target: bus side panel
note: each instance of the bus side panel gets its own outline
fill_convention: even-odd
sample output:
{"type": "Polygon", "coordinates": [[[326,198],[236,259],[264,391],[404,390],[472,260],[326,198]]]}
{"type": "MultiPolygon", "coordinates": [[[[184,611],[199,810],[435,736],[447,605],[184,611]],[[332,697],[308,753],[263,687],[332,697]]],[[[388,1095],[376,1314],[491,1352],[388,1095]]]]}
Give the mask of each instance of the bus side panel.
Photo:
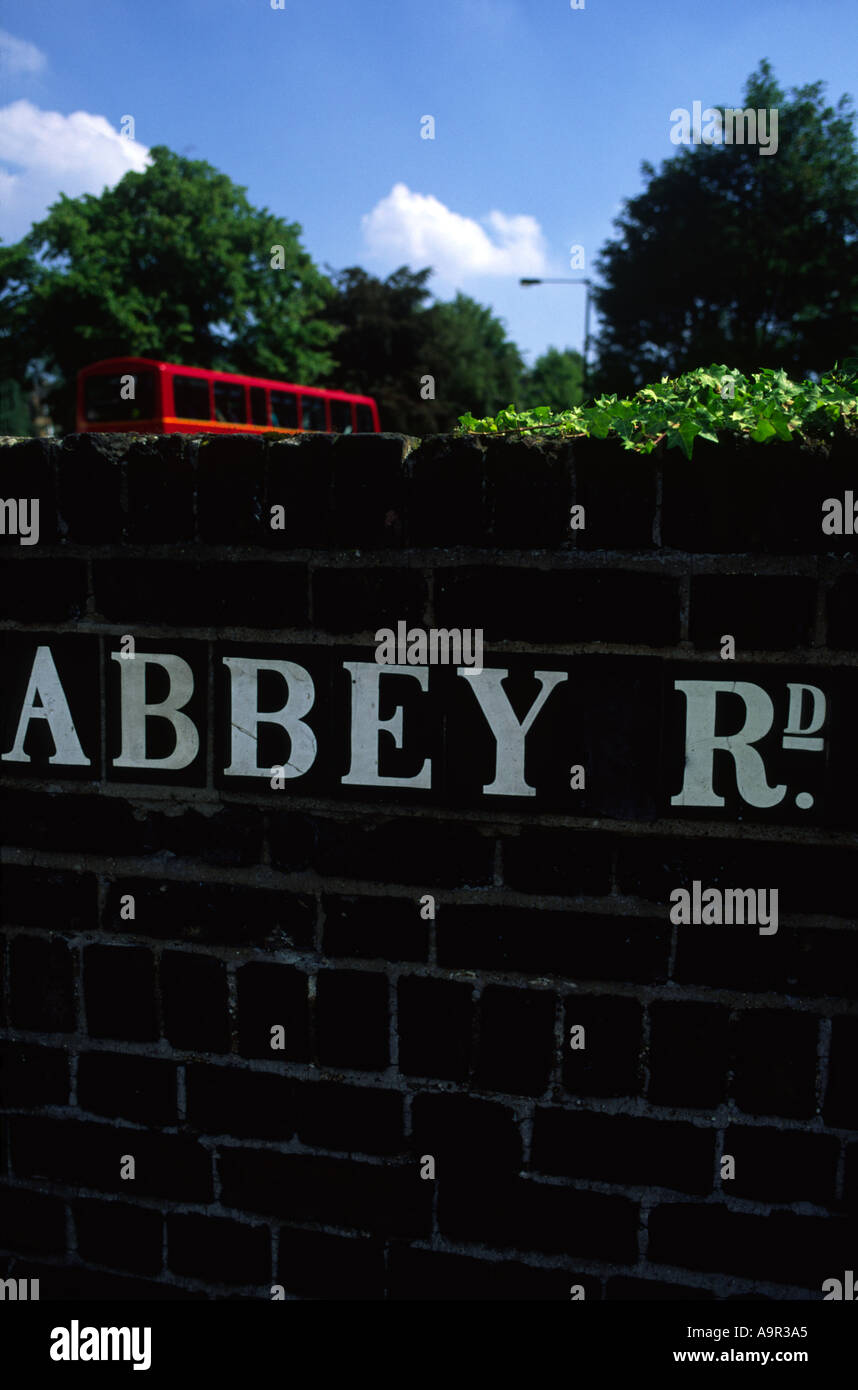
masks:
{"type": "Polygon", "coordinates": [[[109,359],[111,370],[92,371],[82,370],[77,373],[76,396],[76,432],[94,432],[154,434],[167,432],[164,423],[164,406],[163,381],[166,373],[157,367],[153,370],[151,366],[141,368],[134,363],[121,358],[114,361],[109,359]],[[86,419],[85,406],[86,385],[89,380],[100,375],[137,375],[141,370],[151,372],[153,379],[153,416],[147,419],[131,421],[101,421],[91,422],[86,419]]]}

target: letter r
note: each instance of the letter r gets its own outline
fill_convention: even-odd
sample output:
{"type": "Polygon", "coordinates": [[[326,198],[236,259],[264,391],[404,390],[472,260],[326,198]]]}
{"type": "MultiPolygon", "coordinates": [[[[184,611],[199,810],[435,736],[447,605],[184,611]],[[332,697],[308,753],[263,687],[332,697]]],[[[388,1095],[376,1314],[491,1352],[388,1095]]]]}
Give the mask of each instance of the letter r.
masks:
{"type": "Polygon", "coordinates": [[[713,785],[714,754],[717,749],[729,753],[734,761],[737,787],[740,795],[747,804],[757,807],[769,807],[779,804],[786,792],[786,785],[769,787],[763,758],[751,745],[763,738],[773,726],[774,710],[770,696],[759,686],[749,682],[730,682],[688,679],[674,681],[674,688],[686,695],[685,775],[682,790],[671,798],[671,806],[724,806],[724,798],[716,794],[713,785]],[[745,722],[738,734],[715,735],[717,695],[728,692],[737,694],[744,701],[746,713],[745,722]]]}

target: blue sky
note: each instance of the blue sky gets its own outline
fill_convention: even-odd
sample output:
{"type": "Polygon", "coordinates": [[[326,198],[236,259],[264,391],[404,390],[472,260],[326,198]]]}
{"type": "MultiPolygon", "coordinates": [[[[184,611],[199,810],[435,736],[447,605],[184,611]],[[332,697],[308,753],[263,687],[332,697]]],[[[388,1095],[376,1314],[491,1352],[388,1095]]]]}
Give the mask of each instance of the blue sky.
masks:
{"type": "Polygon", "coordinates": [[[6,0],[0,20],[0,236],[16,240],[59,193],[99,192],[158,143],[209,162],[246,187],[251,201],[303,226],[303,243],[318,264],[354,265],[384,276],[400,264],[437,266],[432,291],[446,299],[460,289],[492,307],[530,360],[549,345],[582,346],[583,289],[571,286],[518,287],[519,275],[582,275],[568,264],[572,244],[584,246],[588,273],[623,199],[641,191],[640,163],[672,157],[670,112],[676,107],[739,105],[747,76],[767,57],[784,89],[822,79],[832,104],[846,91],[858,102],[858,5],[852,0],[736,0],[681,6],[661,0],[587,0],[581,11],[560,0],[285,0],[282,11],[261,0],[6,0]],[[135,118],[135,142],[118,138],[124,115],[135,118]],[[435,119],[435,140],[420,139],[421,116],[435,119]]]}

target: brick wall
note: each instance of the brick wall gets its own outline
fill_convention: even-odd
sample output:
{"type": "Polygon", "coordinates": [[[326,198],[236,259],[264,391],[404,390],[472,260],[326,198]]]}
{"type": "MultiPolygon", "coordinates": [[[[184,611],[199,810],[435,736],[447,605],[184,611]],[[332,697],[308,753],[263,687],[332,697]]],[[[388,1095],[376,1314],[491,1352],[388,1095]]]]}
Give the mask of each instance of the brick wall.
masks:
{"type": "Polygon", "coordinates": [[[270,1298],[273,1284],[297,1299],[565,1299],[577,1285],[588,1300],[821,1298],[821,1282],[855,1266],[855,1230],[847,1202],[858,1181],[855,830],[858,592],[854,538],[821,535],[821,502],[858,482],[854,442],[813,454],[791,446],[697,445],[693,465],[674,454],[637,457],[608,442],[528,443],[326,436],[293,442],[83,437],[4,444],[1,496],[41,499],[38,545],[3,536],[4,754],[11,748],[36,647],[51,649],[89,765],[53,766],[46,719],[31,720],[28,763],[3,761],[3,1146],[0,1245],[6,1274],[41,1279],[41,1298],[270,1298]],[[438,667],[425,700],[407,703],[408,778],[432,751],[431,788],[347,786],[349,703],[342,661],[373,661],[375,631],[404,619],[411,625],[484,629],[487,667],[507,668],[521,718],[536,694],[534,669],[568,676],[534,724],[527,765],[534,796],[486,796],[494,750],[466,681],[438,667]],[[675,806],[684,760],[684,712],[675,679],[754,682],[785,718],[787,682],[815,683],[828,697],[823,751],[788,755],[764,739],[768,783],[789,782],[789,794],[769,809],[746,803],[719,754],[724,807],[675,806]],[[266,778],[227,778],[222,656],[229,651],[297,661],[313,673],[318,756],[312,770],[275,791],[266,778]],[[180,653],[193,671],[200,757],[177,776],[116,769],[118,642],[130,633],[142,653],[180,653]],[[779,930],[672,923],[670,892],[693,884],[778,889],[779,930]],[[797,809],[798,767],[813,790],[812,809],[797,809]],[[569,791],[570,765],[586,767],[586,788],[569,791]],[[720,657],[722,635],[735,636],[735,662],[720,657]],[[569,530],[574,504],[585,507],[585,529],[569,530]],[[285,506],[285,530],[271,529],[271,507],[285,506]],[[285,1027],[285,1049],[271,1050],[271,1026],[285,1027]],[[571,1028],[585,1028],[586,1047],[570,1047],[571,1028]]]}

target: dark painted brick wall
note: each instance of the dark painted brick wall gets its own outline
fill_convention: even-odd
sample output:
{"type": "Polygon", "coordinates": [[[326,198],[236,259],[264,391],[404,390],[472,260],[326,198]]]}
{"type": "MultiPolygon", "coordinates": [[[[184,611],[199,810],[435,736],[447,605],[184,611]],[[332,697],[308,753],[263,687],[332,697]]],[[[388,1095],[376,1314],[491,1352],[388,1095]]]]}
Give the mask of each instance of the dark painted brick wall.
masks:
{"type": "Polygon", "coordinates": [[[784,445],[697,446],[693,465],[675,455],[633,456],[609,442],[542,443],[318,437],[266,445],[254,439],[127,439],[88,436],[7,445],[0,450],[0,494],[41,499],[39,544],[27,548],[4,536],[2,637],[75,642],[83,690],[98,691],[98,661],[128,632],[147,650],[175,651],[190,640],[210,659],[217,643],[368,656],[373,631],[387,625],[483,627],[491,664],[589,662],[583,708],[609,749],[581,806],[484,800],[385,795],[224,785],[213,749],[196,781],[182,786],[1,766],[4,846],[0,1038],[4,1114],[0,1202],[0,1255],[5,1273],[40,1278],[42,1299],[270,1297],[275,1283],[292,1299],[568,1300],[574,1284],[590,1299],[821,1298],[821,1282],[854,1267],[858,1036],[854,782],[857,706],[831,730],[829,810],[806,823],[745,812],[671,813],[654,778],[671,716],[661,678],[674,669],[730,680],[718,644],[730,632],[751,679],[831,681],[856,690],[855,540],[821,535],[820,502],[858,484],[855,442],[812,454],[784,445]],[[671,924],[668,893],[695,881],[779,889],[779,932],[671,924]],[[620,728],[618,688],[634,691],[638,722],[620,728]],[[572,504],[586,506],[586,530],[567,529],[572,504]],[[269,528],[272,505],[286,506],[286,532],[269,528]],[[735,1157],[736,1178],[721,1180],[721,1154],[735,1157]],[[285,1049],[271,1051],[270,1027],[284,1025],[285,1049]],[[586,1028],[586,1050],[569,1048],[574,1026],[586,1028]],[[435,920],[421,918],[420,898],[435,896],[435,920]],[[119,1176],[123,1154],[136,1160],[134,1180],[119,1176]],[[435,1158],[435,1179],[420,1177],[424,1155],[435,1158]],[[136,899],[133,921],[119,912],[125,894],[136,899]]]}

